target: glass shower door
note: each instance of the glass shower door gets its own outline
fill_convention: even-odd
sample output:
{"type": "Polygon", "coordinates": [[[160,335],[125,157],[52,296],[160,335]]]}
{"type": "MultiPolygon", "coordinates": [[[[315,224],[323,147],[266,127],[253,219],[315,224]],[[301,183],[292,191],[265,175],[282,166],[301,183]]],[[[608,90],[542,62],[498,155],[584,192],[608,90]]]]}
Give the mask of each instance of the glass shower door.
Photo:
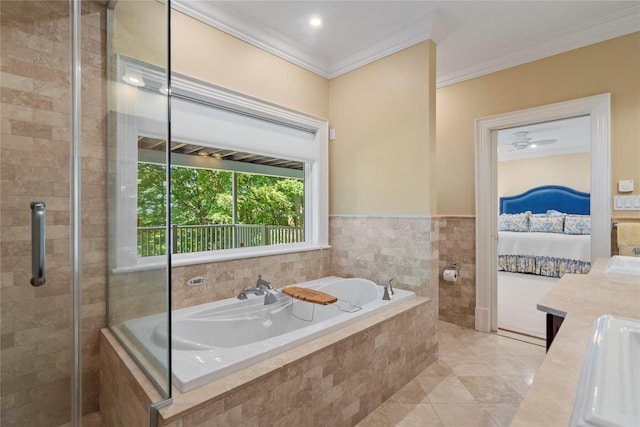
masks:
{"type": "Polygon", "coordinates": [[[99,329],[105,326],[106,216],[105,107],[104,82],[105,56],[104,52],[106,8],[97,2],[47,1],[4,1],[0,2],[0,76],[1,98],[0,123],[0,208],[1,222],[0,247],[0,333],[0,419],[3,426],[55,426],[70,423],[78,426],[81,415],[98,411],[99,389],[99,329]]]}
{"type": "Polygon", "coordinates": [[[170,287],[170,248],[168,188],[169,163],[168,100],[169,93],[168,62],[168,21],[169,1],[144,0],[115,2],[109,11],[108,28],[108,146],[107,153],[108,175],[108,304],[107,322],[110,330],[155,384],[163,397],[169,398],[171,394],[170,355],[170,287]],[[154,139],[152,162],[155,166],[153,194],[141,197],[139,170],[147,164],[139,154],[144,141],[154,139]],[[143,209],[152,219],[151,223],[143,223],[139,214],[143,209]]]}

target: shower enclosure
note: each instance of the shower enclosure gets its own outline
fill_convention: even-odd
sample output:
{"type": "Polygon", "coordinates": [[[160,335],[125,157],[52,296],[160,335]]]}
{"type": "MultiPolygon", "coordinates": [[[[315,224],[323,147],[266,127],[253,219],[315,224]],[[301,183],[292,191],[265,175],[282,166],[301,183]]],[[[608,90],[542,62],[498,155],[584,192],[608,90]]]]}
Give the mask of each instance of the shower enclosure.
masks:
{"type": "MultiPolygon", "coordinates": [[[[3,426],[38,426],[81,425],[81,417],[98,411],[100,371],[99,345],[100,329],[109,326],[118,336],[118,328],[128,317],[169,311],[169,259],[151,266],[134,266],[122,264],[131,248],[118,246],[118,236],[129,231],[121,223],[129,212],[136,218],[134,195],[126,167],[133,161],[114,150],[120,140],[136,144],[127,131],[135,121],[142,120],[132,108],[135,92],[149,90],[126,83],[119,65],[125,56],[129,62],[142,59],[166,71],[168,62],[169,1],[61,1],[1,0],[0,5],[0,231],[0,421],[3,426]]],[[[164,88],[153,95],[159,105],[154,126],[156,136],[168,136],[168,93],[164,88]]],[[[169,349],[165,367],[147,367],[165,398],[170,396],[169,349]]],[[[169,88],[165,72],[159,76],[169,88]]],[[[160,202],[167,211],[166,195],[160,202]]]]}

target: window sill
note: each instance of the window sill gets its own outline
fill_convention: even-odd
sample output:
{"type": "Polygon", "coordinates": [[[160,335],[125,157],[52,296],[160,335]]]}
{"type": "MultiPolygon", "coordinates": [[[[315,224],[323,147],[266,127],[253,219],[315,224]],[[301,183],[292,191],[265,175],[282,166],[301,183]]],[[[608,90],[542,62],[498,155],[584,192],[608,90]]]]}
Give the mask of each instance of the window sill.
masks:
{"type": "MultiPolygon", "coordinates": [[[[172,267],[176,267],[243,259],[287,254],[292,253],[314,251],[330,249],[331,245],[322,245],[290,244],[289,245],[267,246],[237,249],[232,249],[214,252],[214,251],[185,254],[175,254],[172,258],[172,267]]],[[[136,265],[116,268],[112,271],[115,274],[160,269],[166,267],[166,256],[157,256],[138,259],[136,265]]]]}

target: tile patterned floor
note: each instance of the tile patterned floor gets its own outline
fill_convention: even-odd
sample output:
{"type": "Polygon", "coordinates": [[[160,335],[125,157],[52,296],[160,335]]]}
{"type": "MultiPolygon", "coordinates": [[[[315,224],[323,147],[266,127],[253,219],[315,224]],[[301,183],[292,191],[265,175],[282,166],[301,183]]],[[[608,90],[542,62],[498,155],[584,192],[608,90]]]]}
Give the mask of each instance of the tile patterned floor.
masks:
{"type": "Polygon", "coordinates": [[[484,427],[508,426],[545,355],[544,347],[493,334],[482,333],[445,322],[438,322],[439,342],[439,359],[357,425],[357,427],[389,427],[394,426],[417,427],[451,427],[455,426],[484,427]]]}

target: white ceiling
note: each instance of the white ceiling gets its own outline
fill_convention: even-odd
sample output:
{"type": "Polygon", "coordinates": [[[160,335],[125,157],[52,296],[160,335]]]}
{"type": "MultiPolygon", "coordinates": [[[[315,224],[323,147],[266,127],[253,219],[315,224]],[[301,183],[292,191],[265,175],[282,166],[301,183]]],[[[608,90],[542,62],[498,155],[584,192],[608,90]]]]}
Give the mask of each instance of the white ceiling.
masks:
{"type": "Polygon", "coordinates": [[[497,135],[498,141],[498,160],[503,161],[552,156],[589,152],[591,151],[591,120],[589,116],[576,117],[500,130],[497,135]],[[531,142],[543,140],[556,140],[552,143],[518,150],[513,149],[512,144],[515,132],[528,132],[527,136],[531,142]]]}
{"type": "Polygon", "coordinates": [[[173,0],[172,7],[326,78],[332,78],[429,38],[437,43],[437,86],[443,86],[640,30],[640,1],[628,1],[360,1],[229,1],[173,0]],[[314,30],[308,25],[309,18],[316,15],[323,19],[323,26],[314,30]]]}

